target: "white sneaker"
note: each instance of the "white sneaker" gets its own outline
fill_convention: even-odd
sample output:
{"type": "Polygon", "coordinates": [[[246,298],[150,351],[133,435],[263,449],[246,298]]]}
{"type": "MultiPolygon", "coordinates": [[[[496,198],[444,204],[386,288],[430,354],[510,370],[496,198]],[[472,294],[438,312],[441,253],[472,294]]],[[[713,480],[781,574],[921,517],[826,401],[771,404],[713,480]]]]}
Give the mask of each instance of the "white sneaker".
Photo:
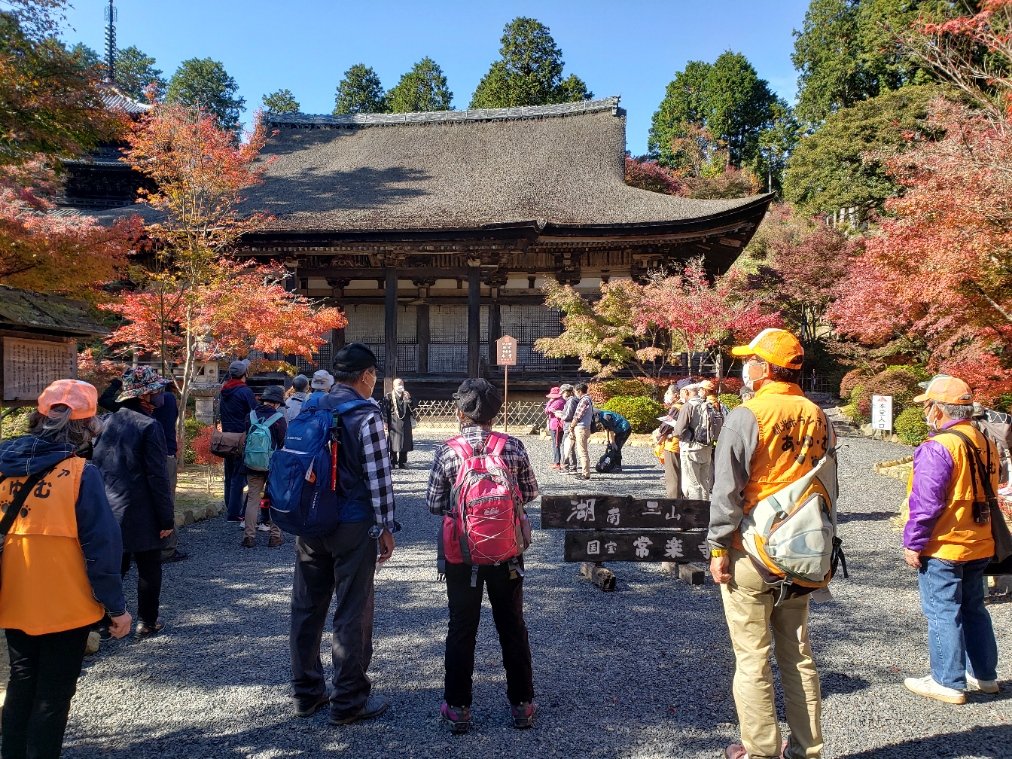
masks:
{"type": "Polygon", "coordinates": [[[903,683],[906,688],[916,694],[950,704],[964,704],[967,700],[964,692],[956,689],[943,686],[935,681],[930,674],[921,678],[906,678],[903,683]]]}
{"type": "Polygon", "coordinates": [[[241,530],[245,530],[246,524],[246,523],[245,519],[244,519],[240,521],[239,526],[241,530]]]}
{"type": "Polygon", "coordinates": [[[967,690],[976,690],[984,693],[993,694],[999,693],[1000,689],[997,680],[979,680],[966,672],[967,690]]]}
{"type": "Polygon", "coordinates": [[[260,532],[270,532],[271,528],[269,524],[263,523],[259,523],[256,529],[260,532]]]}

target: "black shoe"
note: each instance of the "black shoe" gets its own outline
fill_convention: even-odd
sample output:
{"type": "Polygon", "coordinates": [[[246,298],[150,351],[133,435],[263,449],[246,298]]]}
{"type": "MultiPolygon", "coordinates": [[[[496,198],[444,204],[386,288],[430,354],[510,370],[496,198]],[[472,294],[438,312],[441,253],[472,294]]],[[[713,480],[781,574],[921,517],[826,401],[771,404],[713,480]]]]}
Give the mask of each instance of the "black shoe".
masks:
{"type": "Polygon", "coordinates": [[[149,626],[142,622],[137,627],[134,634],[136,639],[146,639],[154,636],[164,629],[164,623],[160,620],[155,623],[155,626],[149,626]]]}
{"type": "Polygon", "coordinates": [[[346,725],[351,724],[357,721],[371,719],[379,716],[385,712],[389,706],[389,702],[385,698],[378,696],[370,696],[365,704],[357,711],[350,714],[340,715],[331,713],[329,720],[330,723],[336,725],[346,725]]]}
{"type": "Polygon", "coordinates": [[[329,695],[326,691],[317,698],[308,702],[301,703],[297,700],[295,704],[295,712],[297,717],[304,718],[308,718],[312,716],[323,707],[329,704],[329,695]]]}
{"type": "Polygon", "coordinates": [[[112,637],[108,622],[103,621],[97,624],[94,629],[98,633],[100,640],[108,640],[112,637]]]}
{"type": "Polygon", "coordinates": [[[188,559],[188,554],[177,550],[170,556],[162,559],[162,563],[172,563],[182,561],[188,559]]]}

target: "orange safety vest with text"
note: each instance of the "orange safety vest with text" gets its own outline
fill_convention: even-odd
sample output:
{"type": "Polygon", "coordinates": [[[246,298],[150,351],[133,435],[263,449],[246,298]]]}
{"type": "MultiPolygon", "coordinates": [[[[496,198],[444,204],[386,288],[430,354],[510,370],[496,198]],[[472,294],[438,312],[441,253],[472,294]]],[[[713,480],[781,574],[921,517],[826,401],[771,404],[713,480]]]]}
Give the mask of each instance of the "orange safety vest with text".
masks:
{"type": "MultiPolygon", "coordinates": [[[[86,460],[72,456],[59,463],[33,490],[5,540],[0,569],[0,628],[20,630],[30,635],[40,635],[78,628],[95,623],[104,616],[104,609],[95,599],[87,574],[85,558],[78,538],[76,504],[86,460]]],[[[6,478],[0,485],[0,504],[9,504],[18,488],[27,478],[6,478]]]]}
{"type": "MultiPolygon", "coordinates": [[[[947,450],[953,462],[953,467],[946,496],[947,506],[936,521],[931,538],[919,554],[923,556],[959,562],[990,558],[994,555],[994,543],[990,523],[977,524],[973,518],[973,482],[976,466],[962,439],[943,430],[929,438],[947,450]]],[[[969,422],[962,422],[953,426],[973,441],[986,465],[990,446],[991,469],[988,474],[994,492],[998,489],[998,454],[995,445],[969,422]]],[[[908,483],[907,493],[909,498],[917,472],[915,467],[908,483]]],[[[978,501],[984,498],[983,483],[976,482],[978,501]]],[[[1002,518],[1000,514],[993,513],[990,518],[1002,518]]]]}
{"type": "MultiPolygon", "coordinates": [[[[758,502],[771,495],[810,472],[826,454],[830,439],[826,416],[816,404],[806,398],[798,385],[784,382],[768,382],[760,387],[754,397],[742,404],[754,414],[758,427],[758,441],[750,463],[749,479],[743,491],[743,513],[748,514],[758,502]]],[[[740,532],[735,532],[732,543],[735,548],[742,549],[740,532]]]]}

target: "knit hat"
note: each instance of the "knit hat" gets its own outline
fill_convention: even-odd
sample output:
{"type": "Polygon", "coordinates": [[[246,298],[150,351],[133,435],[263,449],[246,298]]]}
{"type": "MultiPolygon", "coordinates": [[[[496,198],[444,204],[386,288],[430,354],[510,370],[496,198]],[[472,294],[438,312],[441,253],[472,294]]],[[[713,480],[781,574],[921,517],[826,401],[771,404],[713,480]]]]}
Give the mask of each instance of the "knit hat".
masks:
{"type": "Polygon", "coordinates": [[[363,371],[377,365],[377,360],[374,352],[362,343],[351,343],[341,348],[334,357],[333,368],[339,372],[351,374],[363,371]]]}
{"type": "Polygon", "coordinates": [[[228,373],[231,378],[240,378],[247,375],[249,364],[249,360],[236,360],[231,362],[228,368],[228,373]]]}
{"type": "Polygon", "coordinates": [[[282,404],[284,403],[284,392],[282,387],[278,385],[270,385],[263,389],[261,396],[261,400],[265,402],[272,402],[282,404]]]}
{"type": "Polygon", "coordinates": [[[329,391],[334,383],[334,378],[330,373],[325,370],[319,370],[314,373],[311,383],[312,389],[317,390],[329,391]]]}
{"type": "Polygon", "coordinates": [[[71,409],[70,420],[84,419],[95,416],[97,412],[97,391],[95,387],[87,382],[71,379],[62,379],[52,383],[39,395],[37,409],[40,414],[47,415],[55,405],[65,405],[71,409]]]}
{"type": "Polygon", "coordinates": [[[120,402],[146,394],[160,392],[170,382],[159,375],[150,365],[126,369],[122,377],[122,391],[116,400],[120,402]]]}
{"type": "Polygon", "coordinates": [[[503,401],[497,389],[486,380],[470,378],[463,381],[453,396],[457,406],[463,415],[479,424],[488,424],[494,419],[501,409],[503,401]]]}

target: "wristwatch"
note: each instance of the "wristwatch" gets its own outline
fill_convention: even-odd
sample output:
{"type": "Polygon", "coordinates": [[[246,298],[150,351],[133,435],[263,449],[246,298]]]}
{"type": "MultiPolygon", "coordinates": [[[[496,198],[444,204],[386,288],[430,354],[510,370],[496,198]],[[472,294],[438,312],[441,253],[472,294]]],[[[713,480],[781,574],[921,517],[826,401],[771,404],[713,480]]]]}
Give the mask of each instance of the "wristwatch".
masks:
{"type": "Polygon", "coordinates": [[[728,548],[721,546],[710,546],[710,554],[711,558],[717,558],[724,557],[728,555],[728,548]]]}

